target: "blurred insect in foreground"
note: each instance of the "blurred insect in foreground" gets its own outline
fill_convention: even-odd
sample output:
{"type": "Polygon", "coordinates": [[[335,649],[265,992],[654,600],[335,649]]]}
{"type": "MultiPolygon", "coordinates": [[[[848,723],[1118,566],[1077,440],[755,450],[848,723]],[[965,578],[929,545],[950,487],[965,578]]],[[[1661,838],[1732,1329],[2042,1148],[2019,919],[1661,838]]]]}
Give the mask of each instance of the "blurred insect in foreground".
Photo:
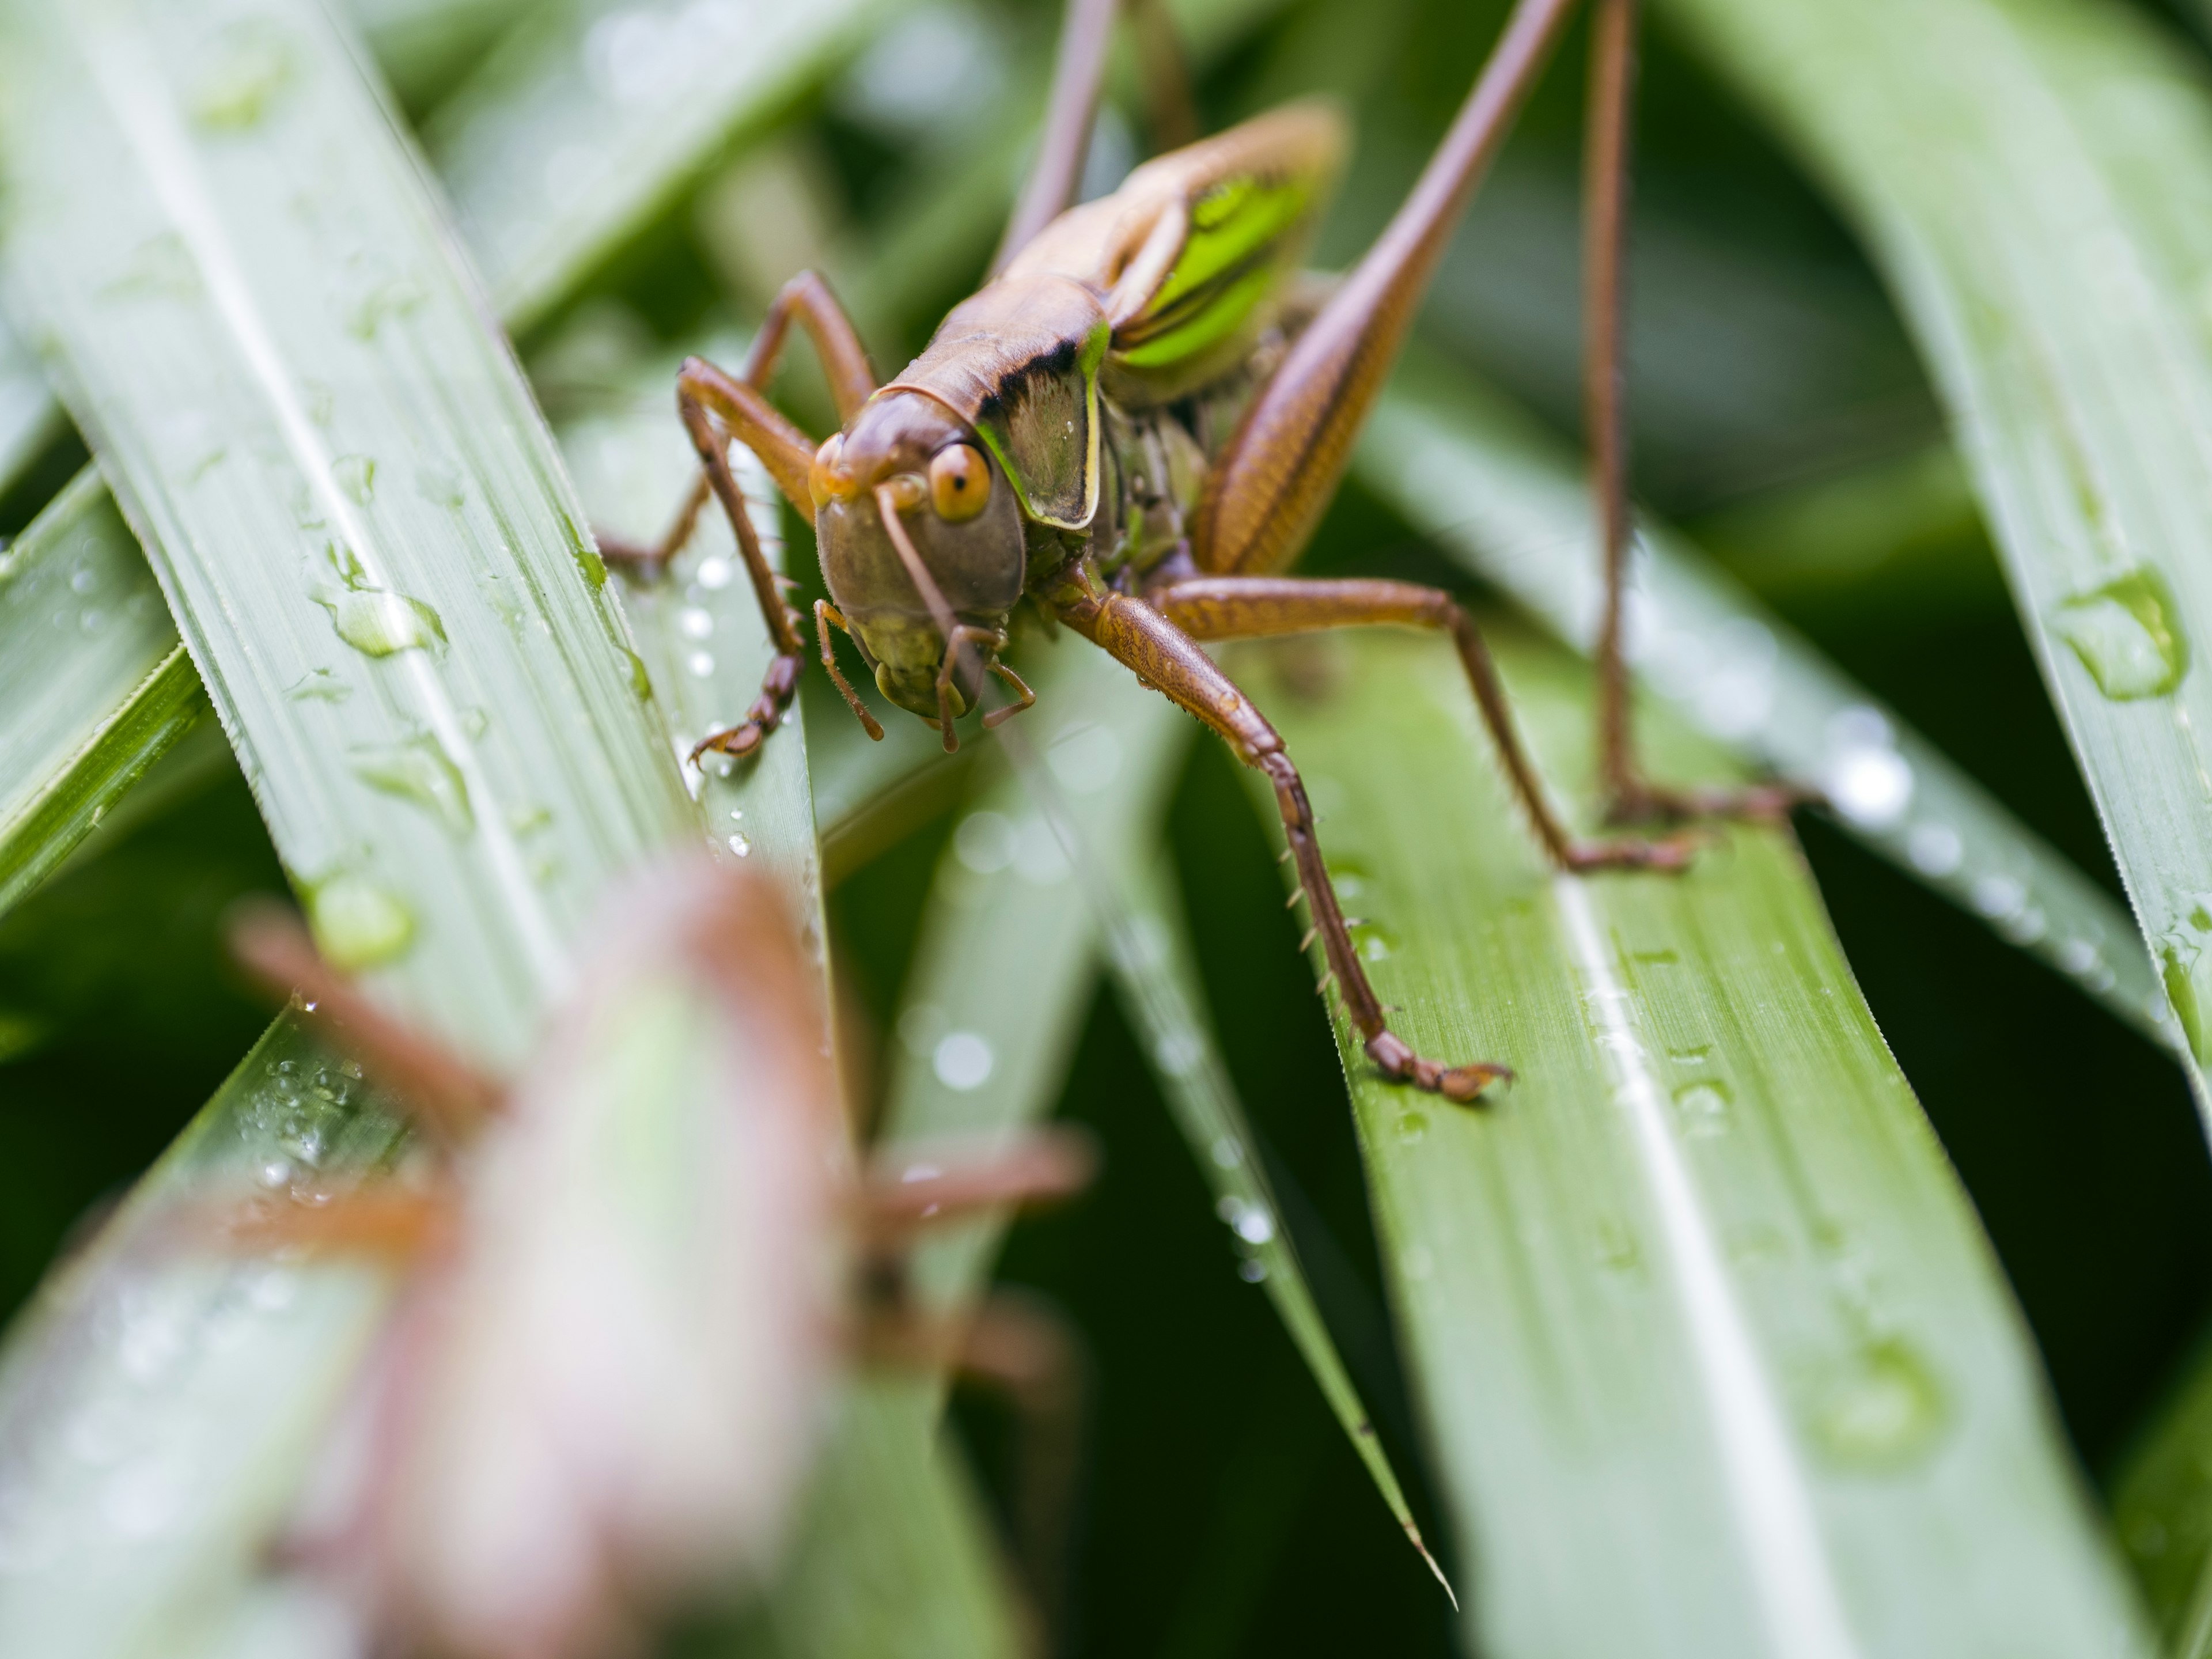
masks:
{"type": "Polygon", "coordinates": [[[1068,1437],[1066,1358],[1052,1324],[1020,1304],[991,1302],[957,1326],[918,1314],[904,1296],[902,1250],[916,1228],[941,1215],[1073,1193],[1088,1178],[1087,1142],[1041,1133],[984,1157],[945,1157],[864,1174],[856,1170],[796,938],[764,880],[702,863],[657,872],[611,904],[585,990],[549,1023],[532,1064],[510,1089],[394,1022],[323,963],[289,912],[255,913],[234,928],[236,954],[270,988],[292,994],[408,1112],[438,1152],[431,1162],[301,1206],[271,1199],[222,1217],[231,1245],[397,1255],[410,1267],[405,1293],[364,1376],[329,1490],[312,1499],[293,1552],[357,1598],[386,1646],[488,1659],[561,1659],[634,1651],[659,1613],[758,1583],[773,1565],[848,1356],[969,1365],[1007,1387],[1039,1433],[1068,1437]]]}
{"type": "MultiPolygon", "coordinates": [[[[1139,166],[1113,195],[1068,210],[1098,98],[1115,0],[1071,0],[1044,139],[987,286],[950,313],[921,356],[878,388],[855,332],[818,276],[797,276],[774,302],[738,376],[694,357],[679,374],[679,407],[706,474],[659,545],[608,550],[656,569],[680,548],[712,488],[730,515],[778,653],[744,724],[709,736],[699,749],[746,755],[784,718],[805,661],[801,628],[759,550],[727,462],[731,438],[752,448],[795,509],[813,521],[830,599],[814,611],[820,660],[872,737],[882,732],[835,665],[830,628],[848,632],[884,696],[944,731],[981,702],[987,673],[1018,699],[983,716],[991,726],[1035,700],[1000,656],[1018,600],[1093,641],[1212,729],[1273,781],[1304,897],[1365,1051],[1387,1076],[1467,1102],[1507,1068],[1419,1058],[1386,1026],[1322,862],[1304,787],[1277,733],[1198,643],[1370,624],[1426,628],[1450,635],[1514,788],[1552,860],[1565,870],[1683,867],[1686,838],[1576,840],[1554,811],[1522,748],[1502,685],[1474,624],[1448,592],[1399,581],[1284,576],[1328,503],[1458,217],[1573,9],[1573,0],[1520,0],[1459,115],[1399,212],[1355,269],[1330,288],[1297,274],[1346,145],[1341,118],[1322,105],[1292,104],[1139,166]],[[793,319],[810,331],[823,362],[845,428],[817,447],[763,396],[793,319]]],[[[1595,0],[1588,165],[1587,398],[1604,544],[1607,603],[1598,657],[1599,729],[1613,820],[1781,811],[1796,797],[1784,790],[1667,792],[1647,782],[1634,761],[1622,651],[1621,596],[1627,544],[1619,344],[1624,173],[1636,0],[1595,0]]],[[[1139,23],[1159,24],[1152,4],[1133,0],[1139,23]]]]}

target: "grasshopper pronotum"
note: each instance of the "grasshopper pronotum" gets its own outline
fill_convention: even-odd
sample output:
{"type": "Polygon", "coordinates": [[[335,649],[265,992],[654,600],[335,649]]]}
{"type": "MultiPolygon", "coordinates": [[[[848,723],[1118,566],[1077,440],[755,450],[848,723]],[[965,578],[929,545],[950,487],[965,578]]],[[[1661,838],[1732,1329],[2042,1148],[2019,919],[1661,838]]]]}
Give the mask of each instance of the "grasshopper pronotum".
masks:
{"type": "MultiPolygon", "coordinates": [[[[1518,738],[1504,691],[1474,624],[1449,592],[1396,580],[1285,576],[1331,495],[1455,223],[1572,12],[1574,0],[1521,0],[1459,114],[1404,204],[1357,266],[1323,295],[1294,278],[1346,145],[1341,119],[1326,106],[1295,103],[1141,165],[1113,195],[1068,209],[1096,104],[1115,0],[1071,0],[1047,131],[988,286],[951,312],[921,357],[878,387],[856,333],[819,277],[802,273],[777,296],[738,375],[691,358],[679,374],[679,406],[706,475],[660,544],[609,551],[657,566],[681,545],[711,489],[728,512],[778,653],[748,718],[699,748],[750,754],[785,716],[805,662],[801,626],[761,552],[726,460],[732,438],[752,448],[794,508],[814,522],[829,598],[814,610],[819,659],[872,737],[882,732],[836,665],[830,629],[848,631],[885,696],[942,729],[946,744],[994,674],[1019,699],[983,716],[991,726],[1035,700],[1000,657],[1012,608],[1024,599],[1103,648],[1213,730],[1273,781],[1291,855],[1333,976],[1371,1058],[1388,1077],[1469,1102],[1507,1068],[1423,1059],[1393,1033],[1361,967],[1320,854],[1304,785],[1270,723],[1206,654],[1200,642],[1363,625],[1424,627],[1449,635],[1514,788],[1550,857],[1563,869],[1683,867],[1685,838],[1577,840],[1554,811],[1518,738]],[[815,340],[845,426],[818,447],[763,395],[794,318],[815,340]]],[[[1634,763],[1622,650],[1621,592],[1629,538],[1619,361],[1622,225],[1636,0],[1595,0],[1588,159],[1587,396],[1607,580],[1597,684],[1603,774],[1615,820],[1784,810],[1789,790],[1670,792],[1650,786],[1634,763]]]]}
{"type": "MultiPolygon", "coordinates": [[[[1055,1325],[1026,1305],[994,1297],[960,1321],[921,1313],[905,1293],[904,1249],[917,1228],[986,1206],[1066,1195],[1088,1179],[1089,1144],[1067,1131],[1034,1131],[988,1152],[911,1149],[892,1167],[857,1167],[795,932],[765,879],[701,859],[634,879],[605,908],[585,986],[548,1024],[526,1073],[508,1088],[393,1020],[320,962],[295,920],[272,909],[233,929],[238,956],[273,989],[292,994],[412,1116],[435,1152],[425,1169],[191,1218],[197,1237],[401,1258],[407,1289],[362,1377],[348,1458],[293,1547],[351,1594],[380,1641],[404,1650],[516,1659],[630,1652],[665,1610],[765,1577],[788,1524],[841,1371],[855,1358],[960,1367],[1005,1387],[1054,1453],[1073,1435],[1070,1366],[1055,1325]]],[[[1033,1574],[1049,1595],[1051,1540],[1040,1533],[1033,1574]]]]}

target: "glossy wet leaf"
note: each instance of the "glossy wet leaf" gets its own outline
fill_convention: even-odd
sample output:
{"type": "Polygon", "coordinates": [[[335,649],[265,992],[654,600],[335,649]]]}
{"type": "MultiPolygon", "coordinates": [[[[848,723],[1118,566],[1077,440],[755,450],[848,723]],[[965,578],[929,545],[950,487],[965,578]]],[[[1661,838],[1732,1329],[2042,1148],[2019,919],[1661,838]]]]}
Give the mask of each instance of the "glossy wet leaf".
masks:
{"type": "MultiPolygon", "coordinates": [[[[11,223],[4,253],[10,303],[52,352],[49,365],[136,520],[325,947],[416,1018],[495,1064],[513,1059],[571,967],[568,940],[611,873],[698,826],[550,441],[503,343],[489,331],[423,182],[344,43],[313,5],[249,1],[200,7],[18,4],[0,14],[11,223]]],[[[131,1261],[124,1239],[79,1281],[104,1288],[13,1344],[0,1434],[12,1449],[4,1613],[15,1651],[167,1652],[260,1615],[274,1589],[254,1580],[346,1365],[374,1327],[378,1297],[356,1269],[301,1270],[285,1297],[254,1303],[240,1275],[131,1261]],[[159,1359],[221,1349],[215,1375],[252,1372],[238,1407],[147,1418],[151,1440],[118,1468],[172,1498],[118,1510],[98,1471],[47,1455],[73,1400],[131,1385],[149,1340],[159,1359]],[[100,1311],[108,1293],[152,1317],[149,1337],[100,1311]],[[106,1522],[61,1532],[44,1519],[80,1512],[106,1522]],[[58,1393],[38,1382],[60,1364],[75,1381],[58,1393]]],[[[264,1052],[291,1062],[282,1080],[250,1067],[145,1190],[290,1182],[297,1168],[346,1162],[350,1144],[316,1127],[349,1091],[307,1063],[282,1028],[264,1052]],[[293,1139],[283,1167],[233,1119],[293,1139]]]]}
{"type": "Polygon", "coordinates": [[[538,7],[425,125],[422,144],[445,182],[489,290],[514,327],[526,329],[732,143],[799,94],[894,7],[895,0],[819,0],[797,6],[770,0],[709,0],[687,4],[612,0],[557,0],[538,7]]]}
{"type": "MultiPolygon", "coordinates": [[[[2134,926],[2122,908],[1911,727],[1771,614],[1677,532],[1644,520],[1630,640],[1638,677],[1692,723],[1751,763],[1825,794],[1840,825],[1872,850],[1987,922],[2006,941],[2039,957],[2135,1026],[2165,1040],[2164,995],[2133,940],[2134,926]]],[[[1585,471],[1528,417],[1468,376],[1415,368],[1404,374],[1371,418],[1358,459],[1362,478],[1449,552],[1520,602],[1570,644],[1586,651],[1594,641],[1602,595],[1585,471]]]]}
{"type": "Polygon", "coordinates": [[[1675,0],[1671,10],[1711,58],[1805,154],[1862,228],[1939,383],[2045,678],[2095,801],[2172,1009],[2201,1067],[2212,1043],[2211,798],[2196,732],[2212,719],[2212,695],[2193,647],[2212,634],[2212,580],[2196,435],[2212,402],[2212,348],[2201,323],[2201,298],[2212,257],[2203,209],[2212,167],[2212,95],[2178,45],[2135,13],[2112,4],[1929,0],[1854,6],[1675,0]]]}
{"type": "MultiPolygon", "coordinates": [[[[979,1510],[958,1449],[939,1433],[928,1382],[889,1371],[856,1376],[842,1399],[782,1572],[757,1608],[739,1614],[730,1638],[740,1652],[793,1659],[866,1659],[891,1652],[923,1659],[1012,1658],[1019,1647],[988,1522],[979,1510]]],[[[672,726],[677,754],[737,717],[755,698],[772,649],[732,535],[716,508],[665,575],[622,585],[641,661],[672,726]]],[[[674,362],[625,356],[621,340],[582,327],[561,343],[568,354],[610,365],[613,383],[570,391],[561,441],[595,526],[638,540],[655,533],[690,484],[696,461],[681,427],[668,416],[674,362]]],[[[831,997],[806,729],[796,718],[746,764],[709,757],[706,769],[685,768],[720,856],[765,868],[786,892],[828,998],[831,997]]],[[[763,548],[781,568],[782,507],[763,468],[742,449],[733,456],[763,548]]],[[[704,349],[726,362],[742,357],[744,341],[722,337],[704,349]]]]}
{"type": "MultiPolygon", "coordinates": [[[[1545,866],[1492,768],[1456,662],[1437,642],[1368,635],[1240,653],[1239,672],[1304,766],[1339,890],[1365,920],[1358,943],[1396,1027],[1419,1052],[1510,1063],[1520,1077],[1486,1107],[1466,1110],[1378,1079],[1347,1025],[1339,1028],[1391,1292],[1443,1493],[1458,1528],[1469,1644],[1498,1655],[2148,1653],[2126,1581],[2087,1506],[2018,1316],[1965,1196],[1860,999],[1797,850],[1783,830],[1732,829],[1682,878],[1558,876],[1545,866]]],[[[1556,653],[1506,639],[1499,657],[1559,799],[1590,798],[1585,683],[1556,653]]],[[[1670,776],[1724,776],[1718,753],[1654,718],[1654,757],[1670,776]]]]}
{"type": "Polygon", "coordinates": [[[88,471],[0,556],[0,706],[9,712],[0,738],[0,909],[4,911],[53,870],[166,749],[210,712],[149,568],[96,475],[88,471]]]}

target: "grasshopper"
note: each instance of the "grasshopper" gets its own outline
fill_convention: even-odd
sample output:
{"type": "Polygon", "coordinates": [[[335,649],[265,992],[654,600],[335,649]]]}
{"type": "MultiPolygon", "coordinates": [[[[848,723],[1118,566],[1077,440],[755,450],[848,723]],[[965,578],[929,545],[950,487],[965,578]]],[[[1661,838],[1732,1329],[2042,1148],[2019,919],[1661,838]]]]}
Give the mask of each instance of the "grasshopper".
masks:
{"type": "MultiPolygon", "coordinates": [[[[1370,1056],[1386,1077],[1468,1103],[1509,1068],[1422,1058],[1389,1029],[1323,864],[1304,785],[1271,724],[1201,648],[1206,642],[1354,626],[1410,626],[1449,635],[1516,796],[1550,858],[1564,870],[1684,868],[1688,836],[1576,838],[1553,808],[1519,738],[1503,685],[1473,620],[1447,591],[1396,580],[1303,579],[1285,574],[1326,507],[1455,224],[1572,13],[1574,0],[1520,0],[1455,121],[1397,214],[1353,270],[1324,293],[1297,271],[1346,148],[1343,120],[1325,104],[1295,103],[1146,162],[1109,197],[1069,208],[1099,90],[1115,0],[1071,0],[1044,137],[986,286],[949,313],[921,356],[879,387],[854,330],[819,276],[801,273],[780,293],[736,375],[695,356],[679,370],[678,405],[704,473],[659,544],[607,550],[657,568],[680,547],[712,491],[729,515],[777,651],[743,724],[710,735],[696,750],[748,756],[786,716],[806,658],[801,622],[761,553],[727,461],[731,440],[748,446],[816,534],[829,599],[814,606],[819,661],[872,738],[882,730],[836,665],[831,629],[848,633],[884,696],[941,729],[946,746],[994,676],[1015,699],[982,715],[987,728],[1033,704],[1034,696],[1000,657],[1018,601],[1092,641],[1218,733],[1273,782],[1296,872],[1334,981],[1370,1056]],[[825,368],[843,428],[818,446],[764,395],[793,319],[811,335],[825,368]]],[[[1798,797],[1784,788],[1670,792],[1648,781],[1635,762],[1623,652],[1622,592],[1630,538],[1620,376],[1620,275],[1636,0],[1596,0],[1587,156],[1586,402],[1607,580],[1597,680],[1601,754],[1612,820],[1780,812],[1798,797]]]]}
{"type": "MultiPolygon", "coordinates": [[[[507,1086],[392,1019],[320,960],[294,917],[272,907],[233,928],[234,951],[274,993],[301,997],[310,1017],[409,1112],[432,1152],[416,1166],[294,1203],[270,1198],[193,1218],[191,1235],[249,1249],[277,1247],[398,1257],[405,1289],[364,1374],[350,1425],[355,1479],[327,1482],[290,1552],[347,1591],[386,1647],[497,1659],[550,1659],[635,1650],[664,1613],[771,1572],[841,1376],[853,1358],[962,1368],[1008,1390],[1030,1435],[1030,1474],[1074,1435],[1066,1339],[1038,1310],[997,1297],[959,1321],[921,1313],[906,1293],[903,1250],[917,1228],[981,1206],[1066,1196],[1088,1178],[1089,1143],[1066,1132],[1038,1132],[991,1150],[908,1151],[893,1168],[857,1167],[794,929],[766,879],[700,860],[647,872],[609,902],[586,986],[550,1024],[524,1076],[507,1086]]],[[[1050,1525],[1066,1492],[1043,1490],[1029,1520],[1050,1525]]],[[[1031,1569],[1048,1591],[1052,1560],[1031,1569]]]]}

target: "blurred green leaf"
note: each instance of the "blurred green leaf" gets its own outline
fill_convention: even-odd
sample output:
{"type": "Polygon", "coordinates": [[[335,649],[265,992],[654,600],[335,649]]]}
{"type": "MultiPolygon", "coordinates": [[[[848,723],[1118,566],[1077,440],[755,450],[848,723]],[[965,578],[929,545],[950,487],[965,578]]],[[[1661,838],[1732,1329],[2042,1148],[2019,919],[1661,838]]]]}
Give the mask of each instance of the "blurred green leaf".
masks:
{"type": "Polygon", "coordinates": [[[2212,639],[2212,588],[2197,436],[2212,402],[2212,353],[2200,317],[2212,256],[2212,103],[2198,69],[2137,12],[2092,0],[1882,0],[1860,6],[1674,0],[1670,13],[1711,58],[1803,151],[1859,222],[1939,381],[2054,702],[2067,726],[2180,1029],[2193,1051],[2199,1102],[2212,1035],[2212,839],[2203,832],[2212,796],[2195,726],[2212,720],[2212,688],[2193,665],[2192,642],[2212,639]]]}
{"type": "MultiPolygon", "coordinates": [[[[2014,1307],[1972,1214],[1861,1000],[1786,833],[1732,828],[1683,877],[1563,877],[1547,867],[1495,769],[1456,661],[1441,641],[1337,636],[1240,655],[1241,672],[1304,769],[1334,878],[1363,921],[1354,936],[1399,1031],[1421,1053],[1510,1063],[1520,1077],[1490,1105],[1462,1109],[1378,1079],[1348,1023],[1337,1022],[1390,1285],[1442,1486],[1458,1526],[1470,1643],[1495,1654],[2148,1653],[2125,1581],[2088,1511],[2014,1307]]],[[[1558,799],[1591,799],[1586,683],[1555,655],[1505,637],[1498,653],[1558,799]]],[[[1653,757],[1667,777],[1725,775],[1718,755],[1652,718],[1653,757]]]]}
{"type": "Polygon", "coordinates": [[[2212,1463],[2204,1449],[2212,1444],[2212,1353],[2200,1346],[2184,1370],[2179,1383],[2152,1419],[2112,1484],[2111,1500],[2114,1527],[2160,1626],[2165,1652],[2173,1659],[2201,1659],[2212,1650],[2212,1463]]]}

